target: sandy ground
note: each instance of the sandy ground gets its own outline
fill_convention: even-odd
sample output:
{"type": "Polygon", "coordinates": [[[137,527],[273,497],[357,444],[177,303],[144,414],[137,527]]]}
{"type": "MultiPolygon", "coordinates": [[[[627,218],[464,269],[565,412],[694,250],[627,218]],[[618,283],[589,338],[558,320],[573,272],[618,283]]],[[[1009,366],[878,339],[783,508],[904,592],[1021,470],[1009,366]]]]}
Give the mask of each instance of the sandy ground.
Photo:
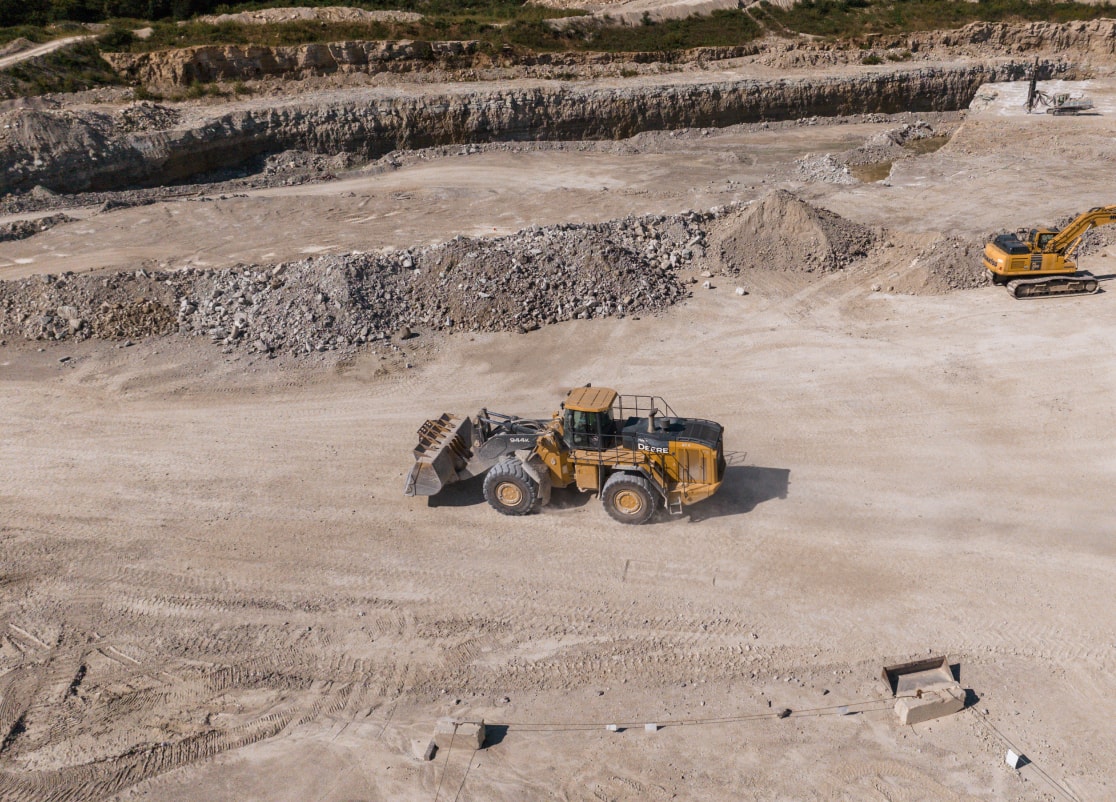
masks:
{"type": "MultiPolygon", "coordinates": [[[[399,248],[443,241],[457,235],[507,235],[530,225],[603,221],[630,214],[673,213],[749,199],[775,175],[789,173],[796,159],[813,152],[839,152],[859,145],[870,135],[897,126],[897,122],[804,127],[778,131],[754,131],[741,127],[638,135],[619,148],[611,143],[520,151],[466,153],[417,163],[388,172],[357,174],[335,182],[256,190],[246,193],[167,202],[98,214],[29,239],[0,245],[0,279],[40,273],[151,265],[221,267],[242,263],[268,263],[299,259],[314,253],[399,248]]],[[[72,216],[92,215],[89,209],[66,212],[72,216]]]]}
{"type": "MultiPolygon", "coordinates": [[[[1113,797],[1112,720],[1116,714],[1113,515],[1116,294],[1018,303],[995,287],[921,298],[871,291],[910,264],[900,252],[893,262],[819,278],[754,271],[740,279],[752,292],[740,298],[726,279],[660,318],[573,322],[527,334],[408,340],[410,368],[370,353],[330,368],[232,355],[166,338],[123,348],[92,342],[43,350],[20,343],[0,348],[1,408],[0,723],[14,730],[0,755],[0,798],[516,800],[530,799],[1101,800],[1113,797]],[[665,396],[678,412],[722,421],[731,463],[723,491],[682,517],[635,528],[613,524],[595,499],[562,493],[541,514],[512,520],[493,513],[469,484],[430,504],[401,495],[416,427],[429,415],[487,407],[535,416],[552,412],[565,389],[586,381],[665,396]],[[929,653],[949,655],[971,697],[965,713],[913,727],[898,727],[879,675],[882,665],[929,653]],[[452,749],[428,763],[414,757],[442,714],[489,721],[492,735],[484,750],[452,749]],[[1017,773],[1003,763],[1010,745],[1034,761],[1017,773]]],[[[1111,200],[1112,113],[1071,119],[1016,113],[1008,90],[972,117],[942,151],[897,165],[886,185],[795,187],[854,220],[917,231],[1027,226],[1111,200]]],[[[601,215],[621,196],[614,213],[710,201],[712,181],[793,186],[773,165],[727,162],[735,150],[711,134],[707,160],[661,156],[650,172],[618,155],[607,169],[569,153],[466,156],[367,179],[369,244],[390,244],[390,231],[440,233],[601,215]],[[410,193],[400,223],[384,222],[395,192],[410,193]],[[605,194],[583,179],[617,183],[605,194]]],[[[151,224],[145,259],[193,259],[204,227],[218,263],[255,248],[355,247],[338,233],[359,191],[341,182],[201,205],[173,204],[104,214],[104,227],[57,245],[85,220],[0,248],[11,276],[24,252],[43,265],[124,249],[126,221],[179,209],[178,223],[151,224]],[[322,230],[292,228],[289,204],[322,230]]],[[[1085,260],[1097,275],[1116,274],[1116,253],[1085,260]]],[[[784,166],[798,146],[770,140],[784,166]]],[[[841,143],[851,127],[817,133],[841,143]]]]}

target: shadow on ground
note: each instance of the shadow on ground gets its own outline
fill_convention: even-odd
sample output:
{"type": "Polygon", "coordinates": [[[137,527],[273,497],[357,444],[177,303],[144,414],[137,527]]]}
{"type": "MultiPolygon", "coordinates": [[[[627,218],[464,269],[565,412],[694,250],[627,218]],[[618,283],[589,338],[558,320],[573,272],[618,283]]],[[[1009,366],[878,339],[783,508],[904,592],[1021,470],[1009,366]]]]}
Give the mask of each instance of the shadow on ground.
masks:
{"type": "Polygon", "coordinates": [[[428,497],[428,507],[458,507],[471,506],[485,503],[483,492],[484,475],[445,485],[436,495],[428,497]]]}
{"type": "Polygon", "coordinates": [[[789,469],[748,466],[728,466],[723,483],[713,496],[689,508],[688,512],[691,522],[726,516],[743,514],[751,511],[760,504],[770,500],[786,498],[789,491],[789,469]]]}

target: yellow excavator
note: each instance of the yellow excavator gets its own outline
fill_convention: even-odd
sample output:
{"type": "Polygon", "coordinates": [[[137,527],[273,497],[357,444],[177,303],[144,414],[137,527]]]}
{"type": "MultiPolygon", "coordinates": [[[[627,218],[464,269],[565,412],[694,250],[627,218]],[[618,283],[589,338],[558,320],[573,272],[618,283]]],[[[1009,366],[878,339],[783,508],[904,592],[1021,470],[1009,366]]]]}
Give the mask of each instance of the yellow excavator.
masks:
{"type": "Polygon", "coordinates": [[[660,507],[679,515],[684,507],[711,496],[722,483],[726,467],[723,445],[723,426],[710,420],[678,417],[660,396],[621,395],[611,388],[586,386],[570,390],[560,408],[550,419],[531,419],[483,410],[471,419],[447,413],[425,422],[418,432],[419,442],[414,451],[415,463],[407,476],[404,491],[409,496],[434,496],[448,484],[484,474],[483,492],[487,503],[503,515],[525,515],[549,502],[552,487],[576,486],[579,491],[597,491],[609,515],[621,523],[640,524],[648,522],[660,507]]]}
{"type": "Polygon", "coordinates": [[[1040,228],[997,236],[984,247],[983,264],[991,276],[993,283],[1004,285],[1012,296],[1018,299],[1096,293],[1099,288],[1099,279],[1086,272],[1080,272],[1072,256],[1086,233],[1093,228],[1116,222],[1116,206],[1095,207],[1080,215],[1060,230],[1040,228]]]}

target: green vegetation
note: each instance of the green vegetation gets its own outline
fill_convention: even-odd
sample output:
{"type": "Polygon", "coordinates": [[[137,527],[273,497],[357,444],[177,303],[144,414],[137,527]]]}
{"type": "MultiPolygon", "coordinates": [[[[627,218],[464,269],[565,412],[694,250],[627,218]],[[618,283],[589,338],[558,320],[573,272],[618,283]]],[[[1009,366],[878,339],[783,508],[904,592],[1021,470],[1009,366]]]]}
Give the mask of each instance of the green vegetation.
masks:
{"type": "Polygon", "coordinates": [[[334,23],[294,21],[270,25],[206,24],[190,19],[198,14],[234,12],[280,6],[316,6],[341,4],[345,0],[286,0],[230,5],[211,0],[0,0],[0,27],[0,44],[21,36],[36,42],[85,30],[73,22],[107,21],[112,29],[98,38],[102,51],[141,51],[208,44],[287,45],[330,41],[403,39],[436,40],[472,39],[487,43],[493,50],[507,46],[535,51],[668,52],[702,46],[733,46],[750,42],[769,30],[781,35],[806,34],[833,39],[853,40],[871,33],[897,34],[925,30],[955,28],[974,21],[1072,21],[1116,16],[1116,6],[1037,0],[807,0],[787,10],[765,2],[746,11],[719,11],[710,15],[655,23],[646,14],[641,24],[627,26],[581,21],[566,30],[555,30],[545,21],[579,12],[528,5],[518,0],[376,0],[345,3],[358,8],[415,11],[425,15],[419,22],[334,23]],[[144,41],[131,36],[127,30],[150,25],[155,31],[144,41]]]}
{"type": "MultiPolygon", "coordinates": [[[[728,10],[686,19],[655,22],[646,14],[640,24],[624,26],[582,18],[559,31],[547,21],[580,12],[524,4],[521,0],[359,0],[279,0],[229,6],[213,0],[0,0],[0,39],[0,45],[21,37],[36,43],[89,32],[88,22],[101,22],[96,40],[0,72],[0,96],[74,90],[121,81],[100,57],[99,52],[155,50],[207,44],[230,44],[274,46],[350,40],[478,40],[486,53],[583,51],[655,53],[657,61],[670,62],[678,51],[703,46],[739,46],[770,32],[787,36],[805,34],[868,49],[866,34],[897,35],[919,31],[957,28],[972,22],[1072,21],[1116,17],[1116,7],[1107,1],[1101,5],[1033,0],[804,0],[787,10],[764,2],[747,10],[728,10]],[[266,25],[231,23],[205,24],[193,18],[202,13],[229,13],[280,6],[319,6],[343,4],[361,8],[420,12],[424,18],[412,23],[383,21],[374,23],[295,21],[266,25]],[[139,39],[131,31],[143,27],[153,28],[150,38],[139,39]]],[[[863,64],[910,60],[910,51],[865,52],[863,64]]],[[[187,88],[185,97],[199,97],[227,91],[209,85],[187,88]]]]}
{"type": "Polygon", "coordinates": [[[4,28],[0,28],[0,46],[4,45],[18,38],[23,38],[35,43],[42,43],[56,37],[50,35],[47,31],[40,27],[24,25],[4,28]]]}
{"type": "Polygon", "coordinates": [[[543,22],[556,13],[537,7],[523,7],[517,17],[500,24],[473,17],[428,17],[416,22],[330,23],[295,21],[266,25],[245,24],[230,22],[213,25],[193,21],[183,24],[168,22],[155,23],[150,37],[142,40],[129,36],[101,37],[102,49],[137,52],[211,44],[257,45],[274,46],[322,42],[365,40],[479,40],[497,49],[508,46],[543,52],[576,50],[614,52],[662,52],[702,46],[732,46],[757,38],[762,32],[758,24],[748,15],[737,12],[716,12],[709,16],[634,26],[609,25],[603,22],[581,23],[575,28],[559,31],[543,22]]]}
{"type": "Polygon", "coordinates": [[[92,42],[83,42],[19,64],[0,72],[0,97],[27,96],[39,95],[51,92],[73,92],[105,85],[124,83],[121,79],[101,57],[99,48],[92,42]]]}
{"type": "Polygon", "coordinates": [[[999,22],[1049,21],[1054,23],[1116,17],[1116,7],[1107,2],[1097,5],[1069,2],[1051,2],[1047,0],[980,0],[976,2],[959,2],[955,0],[804,0],[797,5],[787,10],[763,2],[763,11],[770,19],[788,31],[837,39],[851,39],[873,33],[899,34],[918,31],[954,29],[976,21],[999,22]]]}

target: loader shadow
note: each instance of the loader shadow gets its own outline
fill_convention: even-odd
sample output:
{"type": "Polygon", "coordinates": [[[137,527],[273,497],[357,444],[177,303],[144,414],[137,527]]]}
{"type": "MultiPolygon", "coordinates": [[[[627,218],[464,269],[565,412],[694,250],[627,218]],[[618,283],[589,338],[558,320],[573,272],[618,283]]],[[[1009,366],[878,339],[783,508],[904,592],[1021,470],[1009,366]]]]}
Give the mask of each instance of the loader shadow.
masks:
{"type": "Polygon", "coordinates": [[[790,470],[755,466],[728,466],[723,483],[713,496],[694,505],[688,509],[689,519],[694,522],[720,517],[743,514],[751,511],[758,505],[767,501],[786,498],[789,491],[790,470]]]}
{"type": "Polygon", "coordinates": [[[472,506],[485,503],[483,492],[484,475],[446,485],[435,495],[428,497],[428,507],[461,507],[472,506]]]}
{"type": "Polygon", "coordinates": [[[547,509],[562,510],[584,507],[592,500],[597,498],[598,494],[578,491],[575,485],[564,488],[552,488],[550,500],[547,509]]]}
{"type": "MultiPolygon", "coordinates": [[[[447,485],[435,495],[427,497],[428,507],[466,507],[484,504],[484,475],[482,475],[447,485]]],[[[551,492],[551,497],[547,509],[562,510],[583,507],[595,496],[589,493],[582,493],[572,486],[568,488],[554,488],[551,492]]]]}

